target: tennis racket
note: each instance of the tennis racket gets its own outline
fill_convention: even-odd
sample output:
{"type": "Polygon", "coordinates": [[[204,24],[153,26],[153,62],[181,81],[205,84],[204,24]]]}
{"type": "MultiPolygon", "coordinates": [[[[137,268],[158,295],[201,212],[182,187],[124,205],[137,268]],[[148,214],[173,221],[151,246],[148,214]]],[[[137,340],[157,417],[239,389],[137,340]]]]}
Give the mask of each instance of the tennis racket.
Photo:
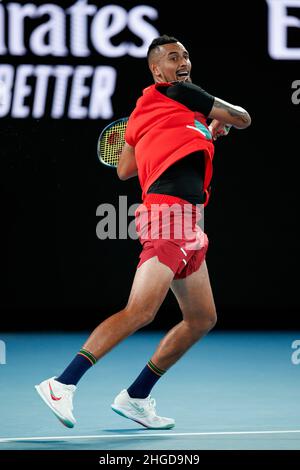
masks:
{"type": "Polygon", "coordinates": [[[125,143],[125,133],[128,120],[128,116],[124,118],[121,118],[111,123],[103,129],[98,139],[97,146],[97,154],[99,159],[101,163],[110,167],[117,167],[120,155],[123,147],[125,143]]]}

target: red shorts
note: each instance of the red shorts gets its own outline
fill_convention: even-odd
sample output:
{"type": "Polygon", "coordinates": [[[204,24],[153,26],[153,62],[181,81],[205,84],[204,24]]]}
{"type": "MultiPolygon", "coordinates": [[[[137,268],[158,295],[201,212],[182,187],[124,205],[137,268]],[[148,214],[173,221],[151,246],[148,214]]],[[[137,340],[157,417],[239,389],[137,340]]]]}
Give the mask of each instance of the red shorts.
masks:
{"type": "Polygon", "coordinates": [[[204,260],[208,247],[208,238],[198,224],[202,218],[200,208],[188,202],[173,196],[157,194],[148,194],[143,202],[137,209],[135,213],[135,220],[136,230],[143,248],[140,254],[140,259],[137,269],[150,258],[157,256],[160,262],[168,266],[174,273],[174,279],[181,279],[186,277],[198,270],[204,260]]]}

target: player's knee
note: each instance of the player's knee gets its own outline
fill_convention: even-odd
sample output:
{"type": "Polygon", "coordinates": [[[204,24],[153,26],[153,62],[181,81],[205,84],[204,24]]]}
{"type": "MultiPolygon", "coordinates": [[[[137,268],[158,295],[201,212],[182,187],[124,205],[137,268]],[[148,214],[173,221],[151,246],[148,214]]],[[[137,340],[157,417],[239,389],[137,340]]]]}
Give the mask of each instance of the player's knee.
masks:
{"type": "Polygon", "coordinates": [[[214,312],[211,312],[207,319],[207,326],[208,330],[206,331],[209,331],[214,328],[217,322],[217,315],[216,311],[212,311],[214,312]]]}
{"type": "Polygon", "coordinates": [[[206,332],[208,332],[214,328],[217,322],[217,315],[215,310],[208,312],[207,313],[203,319],[203,327],[206,332]]]}
{"type": "Polygon", "coordinates": [[[148,311],[150,312],[144,312],[141,316],[142,327],[145,326],[149,325],[153,321],[155,317],[155,313],[152,311],[148,311]]]}
{"type": "Polygon", "coordinates": [[[137,309],[127,306],[125,310],[126,310],[127,315],[129,315],[132,319],[135,325],[135,329],[139,329],[151,323],[154,319],[156,314],[157,313],[152,310],[154,309],[149,309],[141,308],[137,310],[137,309]]]}
{"type": "Polygon", "coordinates": [[[217,315],[215,311],[210,311],[212,312],[208,312],[204,315],[199,315],[199,316],[198,320],[191,323],[190,326],[196,339],[200,338],[201,337],[208,332],[213,329],[216,324],[217,320],[217,315]]]}
{"type": "Polygon", "coordinates": [[[139,314],[136,319],[137,329],[138,329],[142,328],[148,325],[154,320],[155,316],[152,312],[143,312],[139,314]]]}

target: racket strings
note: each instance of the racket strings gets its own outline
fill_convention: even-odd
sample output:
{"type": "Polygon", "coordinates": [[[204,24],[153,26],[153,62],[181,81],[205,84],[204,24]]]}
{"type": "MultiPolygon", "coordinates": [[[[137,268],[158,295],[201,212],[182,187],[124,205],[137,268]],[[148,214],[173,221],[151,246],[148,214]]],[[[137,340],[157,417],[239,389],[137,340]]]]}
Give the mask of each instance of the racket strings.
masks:
{"type": "Polygon", "coordinates": [[[106,130],[104,134],[100,140],[100,153],[102,161],[108,165],[113,166],[117,166],[119,159],[125,140],[125,133],[127,122],[123,121],[115,124],[106,130]]]}

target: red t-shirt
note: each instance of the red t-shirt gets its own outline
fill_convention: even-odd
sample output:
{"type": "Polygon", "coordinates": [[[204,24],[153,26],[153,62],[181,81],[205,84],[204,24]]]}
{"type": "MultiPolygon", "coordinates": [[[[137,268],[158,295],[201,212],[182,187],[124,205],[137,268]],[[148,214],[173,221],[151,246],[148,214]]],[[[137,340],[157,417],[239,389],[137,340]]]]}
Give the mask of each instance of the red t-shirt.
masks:
{"type": "MultiPolygon", "coordinates": [[[[143,90],[143,95],[138,99],[135,109],[130,115],[126,130],[125,139],[127,143],[135,148],[135,154],[138,170],[138,175],[142,191],[143,200],[151,184],[170,166],[180,159],[195,151],[204,151],[205,157],[205,167],[204,190],[208,188],[212,175],[212,163],[214,152],[214,147],[205,116],[200,113],[192,111],[182,104],[160,93],[156,88],[165,84],[159,83],[150,86],[143,90]]],[[[166,87],[171,85],[167,82],[166,87]]]]}

